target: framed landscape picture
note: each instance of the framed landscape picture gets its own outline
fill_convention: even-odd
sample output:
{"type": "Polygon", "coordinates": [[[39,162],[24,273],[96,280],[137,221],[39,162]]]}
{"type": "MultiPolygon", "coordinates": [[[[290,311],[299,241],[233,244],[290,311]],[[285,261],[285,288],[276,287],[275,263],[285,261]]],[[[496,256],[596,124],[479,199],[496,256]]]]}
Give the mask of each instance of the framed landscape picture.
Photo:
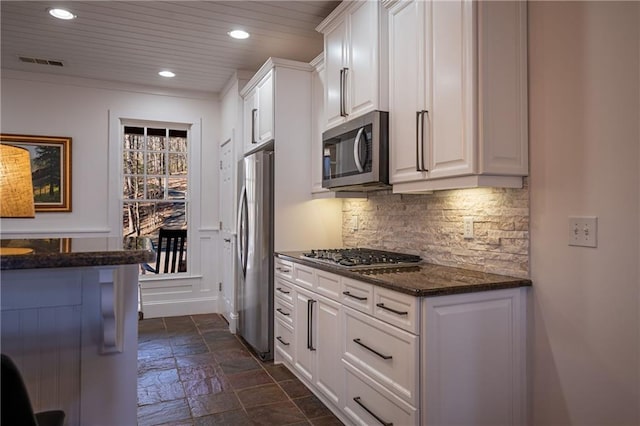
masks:
{"type": "Polygon", "coordinates": [[[71,137],[63,137],[19,135],[2,134],[0,137],[1,143],[17,146],[28,150],[30,154],[35,208],[35,212],[70,212],[72,207],[71,200],[71,137]]]}

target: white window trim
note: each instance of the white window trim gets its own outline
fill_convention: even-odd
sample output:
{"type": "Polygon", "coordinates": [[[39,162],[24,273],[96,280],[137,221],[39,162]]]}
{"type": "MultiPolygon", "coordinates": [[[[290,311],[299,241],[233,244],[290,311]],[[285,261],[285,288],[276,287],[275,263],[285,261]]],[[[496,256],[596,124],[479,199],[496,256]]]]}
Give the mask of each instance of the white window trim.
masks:
{"type": "MultiPolygon", "coordinates": [[[[123,175],[122,170],[124,126],[147,125],[151,124],[166,127],[178,126],[188,128],[188,174],[189,190],[187,214],[188,228],[188,240],[195,242],[189,246],[192,255],[188,256],[187,273],[180,276],[193,277],[201,276],[199,233],[201,222],[201,160],[202,126],[200,117],[190,117],[177,114],[170,117],[143,114],[139,112],[109,110],[109,128],[108,205],[108,222],[110,230],[109,236],[122,238],[123,227],[122,220],[123,198],[122,188],[123,184],[123,175]]],[[[141,275],[141,280],[145,277],[141,275]]]]}

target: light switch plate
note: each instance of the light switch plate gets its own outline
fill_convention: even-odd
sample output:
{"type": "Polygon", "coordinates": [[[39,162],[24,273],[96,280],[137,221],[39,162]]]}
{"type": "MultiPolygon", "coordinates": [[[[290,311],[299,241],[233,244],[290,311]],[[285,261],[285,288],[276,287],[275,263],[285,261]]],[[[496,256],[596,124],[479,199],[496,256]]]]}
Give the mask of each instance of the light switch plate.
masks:
{"type": "Polygon", "coordinates": [[[358,215],[352,215],[351,218],[351,228],[352,232],[358,231],[359,226],[358,221],[358,215]]]}
{"type": "Polygon", "coordinates": [[[570,246],[597,247],[597,216],[575,216],[573,217],[569,217],[568,226],[568,241],[570,246]]]}
{"type": "Polygon", "coordinates": [[[465,217],[463,218],[464,224],[464,239],[473,239],[474,237],[474,222],[473,217],[465,217]]]}

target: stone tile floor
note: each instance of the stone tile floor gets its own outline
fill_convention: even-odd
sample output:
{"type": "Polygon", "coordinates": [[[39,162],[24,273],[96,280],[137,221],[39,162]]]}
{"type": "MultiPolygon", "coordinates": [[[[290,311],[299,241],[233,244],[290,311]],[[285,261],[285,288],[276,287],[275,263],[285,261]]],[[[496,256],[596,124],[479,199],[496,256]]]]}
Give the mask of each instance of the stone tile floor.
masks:
{"type": "Polygon", "coordinates": [[[168,426],[243,425],[343,425],[285,366],[257,360],[237,337],[228,331],[228,325],[222,317],[216,314],[146,319],[139,322],[138,355],[138,426],[164,425],[168,426]]]}

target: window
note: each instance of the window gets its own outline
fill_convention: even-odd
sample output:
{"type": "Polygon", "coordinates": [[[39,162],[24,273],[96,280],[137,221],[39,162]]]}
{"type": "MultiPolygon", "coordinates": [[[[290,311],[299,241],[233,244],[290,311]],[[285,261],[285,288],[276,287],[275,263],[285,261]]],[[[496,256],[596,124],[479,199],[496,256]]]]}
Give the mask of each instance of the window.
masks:
{"type": "MultiPolygon", "coordinates": [[[[124,126],[123,155],[123,209],[122,216],[124,237],[148,237],[154,249],[157,248],[159,229],[187,229],[188,217],[188,138],[187,130],[161,127],[124,126]]],[[[178,260],[181,265],[179,272],[186,272],[186,263],[183,258],[178,260]]],[[[161,257],[169,252],[163,246],[161,257]]]]}

